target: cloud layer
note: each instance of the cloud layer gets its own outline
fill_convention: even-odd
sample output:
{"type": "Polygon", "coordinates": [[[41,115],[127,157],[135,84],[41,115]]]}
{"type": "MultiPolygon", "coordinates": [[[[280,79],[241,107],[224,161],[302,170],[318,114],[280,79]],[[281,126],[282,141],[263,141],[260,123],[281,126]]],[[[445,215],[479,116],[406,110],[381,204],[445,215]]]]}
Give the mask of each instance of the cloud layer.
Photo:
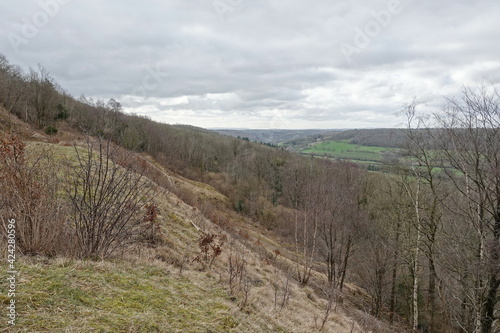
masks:
{"type": "Polygon", "coordinates": [[[462,84],[480,84],[485,80],[500,84],[500,45],[496,35],[500,28],[500,2],[493,0],[445,0],[437,2],[404,0],[313,1],[297,0],[217,0],[195,1],[183,0],[109,1],[47,0],[33,1],[23,0],[9,3],[0,14],[0,50],[10,61],[26,68],[41,63],[70,94],[99,98],[120,100],[127,111],[147,115],[156,120],[172,123],[187,123],[202,127],[315,128],[392,127],[402,121],[394,115],[415,97],[433,107],[443,103],[442,96],[454,94],[462,84]]]}

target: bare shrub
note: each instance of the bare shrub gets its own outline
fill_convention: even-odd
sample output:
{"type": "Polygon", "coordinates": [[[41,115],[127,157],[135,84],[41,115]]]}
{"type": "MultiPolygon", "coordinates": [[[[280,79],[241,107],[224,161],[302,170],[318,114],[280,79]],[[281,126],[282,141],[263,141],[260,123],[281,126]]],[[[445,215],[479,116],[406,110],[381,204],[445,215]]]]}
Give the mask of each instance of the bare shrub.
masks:
{"type": "Polygon", "coordinates": [[[149,202],[153,189],[152,184],[143,177],[146,165],[137,165],[130,163],[132,153],[124,154],[109,142],[101,139],[93,141],[87,136],[85,142],[85,150],[74,145],[75,160],[68,163],[67,178],[65,191],[71,202],[71,219],[76,232],[80,256],[90,258],[104,258],[109,256],[119,249],[123,249],[134,240],[134,236],[140,231],[139,227],[143,219],[140,212],[145,202],[149,202]]]}
{"type": "Polygon", "coordinates": [[[182,276],[182,273],[186,266],[189,262],[189,255],[188,253],[184,253],[182,256],[182,258],[175,258],[173,262],[173,265],[179,268],[179,276],[182,276]]]}
{"type": "Polygon", "coordinates": [[[321,324],[320,331],[324,330],[325,325],[329,318],[332,308],[336,311],[336,304],[341,303],[343,298],[342,297],[342,296],[338,294],[337,290],[335,288],[334,284],[329,283],[329,284],[326,289],[320,288],[321,290],[324,294],[327,300],[327,305],[326,303],[324,315],[321,324]],[[335,301],[335,307],[333,306],[335,301]]]}
{"type": "Polygon", "coordinates": [[[17,248],[21,253],[29,255],[48,255],[63,254],[67,250],[66,246],[71,239],[71,234],[65,223],[66,208],[62,200],[58,196],[58,184],[55,163],[53,157],[53,151],[43,146],[37,147],[30,154],[26,154],[26,144],[17,136],[10,133],[0,138],[0,194],[0,211],[3,227],[0,231],[0,235],[5,236],[7,221],[13,218],[16,222],[16,228],[17,248]]]}
{"type": "Polygon", "coordinates": [[[243,294],[242,300],[240,304],[241,309],[245,308],[248,301],[248,299],[252,285],[252,282],[249,280],[251,279],[245,279],[242,285],[242,296],[243,294]]]}
{"type": "Polygon", "coordinates": [[[231,295],[234,295],[241,291],[246,275],[246,261],[244,253],[239,253],[235,252],[233,248],[231,248],[231,252],[228,257],[228,281],[231,295]]]}
{"type": "Polygon", "coordinates": [[[225,242],[227,237],[221,234],[215,234],[205,233],[201,235],[198,241],[198,244],[200,251],[196,257],[192,260],[194,261],[202,263],[204,269],[208,266],[209,269],[217,257],[221,255],[223,246],[225,242]]]}
{"type": "Polygon", "coordinates": [[[162,232],[158,218],[160,212],[158,206],[154,203],[150,202],[144,206],[145,212],[142,221],[141,225],[140,232],[138,239],[141,243],[145,243],[153,247],[163,243],[162,232]]]}
{"type": "Polygon", "coordinates": [[[280,277],[279,270],[275,268],[275,281],[273,282],[274,296],[274,307],[280,311],[284,309],[288,303],[290,298],[291,290],[290,278],[289,280],[288,274],[284,282],[280,277]]]}
{"type": "Polygon", "coordinates": [[[240,304],[239,304],[242,309],[247,305],[248,300],[252,286],[252,282],[249,276],[247,268],[247,263],[246,254],[244,250],[232,246],[231,251],[228,257],[228,279],[230,294],[234,296],[241,296],[240,304]]]}

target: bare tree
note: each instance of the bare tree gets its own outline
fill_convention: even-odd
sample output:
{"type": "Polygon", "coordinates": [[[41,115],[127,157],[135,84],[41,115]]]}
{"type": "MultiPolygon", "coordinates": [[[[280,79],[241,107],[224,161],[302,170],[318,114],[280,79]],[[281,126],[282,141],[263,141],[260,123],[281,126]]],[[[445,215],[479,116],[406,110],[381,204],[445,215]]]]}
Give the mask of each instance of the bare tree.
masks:
{"type": "Polygon", "coordinates": [[[35,119],[30,120],[35,122],[38,127],[42,127],[46,125],[47,122],[54,119],[55,111],[55,107],[57,103],[57,99],[59,96],[59,88],[55,83],[53,79],[45,68],[41,66],[39,66],[38,72],[31,68],[30,67],[28,91],[28,104],[35,112],[35,119]]]}
{"type": "MultiPolygon", "coordinates": [[[[10,65],[5,57],[0,54],[0,102],[7,111],[12,112],[18,107],[23,96],[26,92],[25,79],[22,69],[18,66],[10,65]]],[[[18,111],[17,115],[21,115],[18,111]]]]}
{"type": "Polygon", "coordinates": [[[397,286],[401,286],[401,277],[404,278],[403,269],[410,242],[403,231],[410,220],[409,216],[414,210],[409,205],[404,185],[395,175],[399,173],[400,167],[391,171],[390,175],[379,173],[371,173],[368,178],[365,195],[367,201],[366,205],[370,215],[371,223],[370,233],[365,240],[360,251],[362,256],[361,261],[366,268],[358,273],[362,279],[363,286],[372,293],[372,311],[375,316],[380,315],[386,299],[389,312],[389,321],[393,323],[396,313],[397,303],[407,301],[397,286]]]}
{"type": "Polygon", "coordinates": [[[285,177],[287,177],[284,188],[285,195],[289,205],[293,208],[293,224],[294,230],[293,234],[294,240],[296,259],[296,271],[298,280],[301,285],[306,285],[311,275],[313,266],[317,252],[317,243],[319,232],[319,224],[322,217],[323,207],[326,198],[324,194],[325,185],[324,178],[320,176],[324,173],[324,169],[312,160],[301,163],[299,162],[288,166],[285,177]]]}
{"type": "MultiPolygon", "coordinates": [[[[459,278],[469,286],[468,301],[462,302],[462,306],[472,308],[475,318],[470,329],[476,332],[489,333],[499,327],[495,325],[495,310],[498,304],[498,289],[500,285],[500,134],[500,95],[496,88],[483,85],[477,88],[464,87],[457,98],[449,98],[443,112],[437,114],[427,123],[439,128],[439,130],[430,130],[427,124],[425,134],[431,140],[433,154],[438,154],[439,165],[456,191],[453,199],[456,203],[449,208],[451,213],[462,217],[457,220],[468,223],[461,230],[474,230],[474,234],[462,234],[460,243],[468,245],[460,250],[460,256],[468,256],[469,249],[476,253],[470,258],[474,260],[459,278]]],[[[460,295],[453,296],[461,299],[460,295]]]]}
{"type": "Polygon", "coordinates": [[[429,332],[434,332],[436,324],[435,321],[436,310],[437,286],[439,278],[437,272],[438,245],[442,223],[444,203],[448,196],[450,191],[441,168],[442,157],[435,148],[435,143],[433,143],[433,133],[437,133],[438,129],[430,129],[425,117],[416,114],[415,110],[418,105],[415,101],[406,107],[407,125],[405,130],[406,140],[405,153],[414,162],[413,173],[422,187],[422,194],[420,200],[418,214],[421,215],[419,229],[422,235],[421,244],[421,249],[427,260],[428,268],[429,272],[428,277],[427,300],[426,305],[429,316],[429,332]]]}
{"type": "Polygon", "coordinates": [[[364,209],[360,204],[365,180],[365,175],[363,171],[350,163],[340,162],[333,164],[328,161],[324,161],[326,170],[324,177],[320,179],[321,183],[326,184],[325,190],[322,194],[326,200],[325,204],[321,207],[323,211],[321,216],[319,237],[321,241],[320,252],[326,265],[326,275],[330,284],[342,291],[347,271],[356,246],[367,224],[367,216],[364,209]]]}
{"type": "Polygon", "coordinates": [[[459,99],[448,99],[448,106],[445,110],[445,116],[437,118],[444,129],[443,135],[438,142],[441,150],[449,163],[449,167],[445,169],[457,188],[467,200],[468,204],[463,212],[469,217],[476,230],[479,241],[478,248],[478,256],[483,270],[478,282],[478,288],[483,291],[478,296],[477,301],[480,307],[477,317],[476,331],[484,333],[492,332],[495,319],[494,311],[498,302],[497,292],[500,285],[500,147],[500,94],[495,88],[483,86],[477,89],[469,87],[464,87],[459,99]]]}

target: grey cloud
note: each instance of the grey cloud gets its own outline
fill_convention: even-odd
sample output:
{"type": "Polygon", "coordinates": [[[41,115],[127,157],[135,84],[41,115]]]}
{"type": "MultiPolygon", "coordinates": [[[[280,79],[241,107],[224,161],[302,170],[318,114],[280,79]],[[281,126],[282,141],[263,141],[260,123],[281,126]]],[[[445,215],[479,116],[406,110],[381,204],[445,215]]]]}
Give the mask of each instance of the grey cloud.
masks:
{"type": "MultiPolygon", "coordinates": [[[[474,82],[486,78],[498,83],[500,79],[500,49],[496,35],[500,27],[500,2],[489,0],[479,2],[447,0],[437,2],[400,0],[401,12],[391,15],[389,23],[368,39],[367,45],[356,45],[356,34],[377,22],[375,16],[387,10],[390,0],[329,1],[281,0],[227,2],[233,9],[220,16],[211,1],[198,2],[182,0],[106,1],[89,0],[85,2],[74,0],[60,6],[58,13],[16,52],[7,37],[0,40],[0,50],[10,61],[26,68],[40,63],[47,68],[58,82],[72,94],[121,100],[128,111],[146,114],[161,121],[185,122],[207,127],[220,126],[221,121],[237,128],[244,117],[255,126],[375,127],[397,125],[394,113],[416,96],[432,105],[438,104],[442,96],[457,90],[464,83],[474,82]],[[342,43],[357,47],[357,51],[348,62],[341,48],[342,43]]],[[[10,2],[0,14],[0,33],[4,36],[14,33],[22,36],[23,18],[29,19],[42,10],[38,2],[30,1],[10,2]]],[[[45,3],[58,0],[39,0],[45,3]]]]}

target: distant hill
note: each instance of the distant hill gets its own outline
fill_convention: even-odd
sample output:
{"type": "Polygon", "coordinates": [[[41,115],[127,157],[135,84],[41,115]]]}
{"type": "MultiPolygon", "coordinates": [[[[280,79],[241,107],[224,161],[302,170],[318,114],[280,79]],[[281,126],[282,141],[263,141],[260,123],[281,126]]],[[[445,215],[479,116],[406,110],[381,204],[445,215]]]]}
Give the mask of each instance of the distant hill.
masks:
{"type": "Polygon", "coordinates": [[[405,135],[404,130],[400,129],[394,129],[383,128],[379,129],[356,129],[332,133],[322,137],[323,140],[349,140],[353,144],[368,146],[395,148],[399,148],[403,146],[406,138],[405,135]]]}
{"type": "Polygon", "coordinates": [[[405,138],[404,130],[391,128],[381,128],[379,129],[351,129],[347,130],[339,129],[308,129],[300,130],[278,129],[268,129],[264,130],[258,129],[213,129],[212,131],[229,136],[242,138],[246,138],[252,141],[284,145],[294,148],[298,148],[305,145],[316,142],[347,140],[354,144],[368,146],[372,146],[394,148],[399,148],[404,144],[405,138]]]}

